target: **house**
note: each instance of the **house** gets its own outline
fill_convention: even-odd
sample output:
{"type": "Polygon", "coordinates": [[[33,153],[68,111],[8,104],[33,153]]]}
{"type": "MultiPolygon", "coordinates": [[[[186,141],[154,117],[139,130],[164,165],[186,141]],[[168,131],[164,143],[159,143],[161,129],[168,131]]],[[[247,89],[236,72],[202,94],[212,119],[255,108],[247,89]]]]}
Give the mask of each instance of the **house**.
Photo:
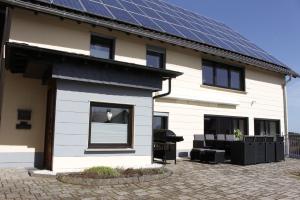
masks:
{"type": "Polygon", "coordinates": [[[300,77],[297,73],[222,23],[196,14],[159,0],[151,1],[143,0],[0,0],[1,10],[1,91],[0,167],[38,167],[58,171],[76,170],[98,165],[132,167],[152,166],[152,128],[169,128],[179,135],[184,136],[184,141],[178,144],[178,156],[187,156],[191,148],[194,134],[218,133],[231,134],[236,128],[249,135],[285,135],[287,130],[286,89],[287,77],[300,77]]]}

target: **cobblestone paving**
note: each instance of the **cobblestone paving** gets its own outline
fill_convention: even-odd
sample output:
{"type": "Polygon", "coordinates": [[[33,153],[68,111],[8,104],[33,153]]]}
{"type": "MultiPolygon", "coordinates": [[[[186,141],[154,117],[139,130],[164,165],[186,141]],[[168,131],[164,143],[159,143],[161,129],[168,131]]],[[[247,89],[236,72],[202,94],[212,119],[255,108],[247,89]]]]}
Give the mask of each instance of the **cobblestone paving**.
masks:
{"type": "Polygon", "coordinates": [[[300,171],[300,160],[287,159],[287,161],[278,163],[264,164],[243,167],[227,164],[210,165],[184,160],[178,161],[177,165],[171,164],[166,166],[175,172],[171,177],[158,181],[137,184],[117,185],[118,186],[93,187],[73,185],[60,183],[54,178],[29,177],[26,170],[22,169],[0,169],[0,199],[82,199],[86,200],[101,199],[180,199],[184,200],[189,199],[218,199],[222,200],[231,199],[242,199],[253,200],[259,199],[263,200],[280,199],[300,199],[300,178],[294,176],[289,172],[300,171]]]}

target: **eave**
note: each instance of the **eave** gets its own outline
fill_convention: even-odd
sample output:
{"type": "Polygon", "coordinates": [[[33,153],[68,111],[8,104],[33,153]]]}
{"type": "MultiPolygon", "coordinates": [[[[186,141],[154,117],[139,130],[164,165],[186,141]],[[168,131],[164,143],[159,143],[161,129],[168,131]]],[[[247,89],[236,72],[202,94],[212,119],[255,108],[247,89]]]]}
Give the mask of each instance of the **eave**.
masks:
{"type": "MultiPolygon", "coordinates": [[[[95,63],[99,64],[99,67],[107,65],[111,65],[117,68],[127,69],[144,72],[156,74],[162,77],[163,79],[174,78],[183,74],[183,73],[175,71],[163,69],[148,67],[147,66],[124,62],[113,60],[98,58],[87,55],[71,53],[67,52],[49,49],[34,46],[26,45],[28,44],[16,43],[8,42],[5,46],[6,51],[9,52],[13,49],[21,49],[25,51],[30,51],[48,55],[51,56],[57,56],[61,57],[58,59],[62,60],[66,58],[71,59],[78,59],[86,63],[95,63]]],[[[8,54],[10,53],[5,53],[8,54]]]]}
{"type": "Polygon", "coordinates": [[[45,84],[52,79],[73,81],[104,85],[148,90],[155,92],[162,90],[162,84],[163,80],[175,78],[183,73],[179,72],[162,69],[153,68],[146,66],[106,59],[97,58],[93,56],[70,53],[54,50],[18,43],[6,43],[5,48],[5,57],[4,61],[6,69],[13,73],[21,74],[27,78],[40,79],[45,84]]]}

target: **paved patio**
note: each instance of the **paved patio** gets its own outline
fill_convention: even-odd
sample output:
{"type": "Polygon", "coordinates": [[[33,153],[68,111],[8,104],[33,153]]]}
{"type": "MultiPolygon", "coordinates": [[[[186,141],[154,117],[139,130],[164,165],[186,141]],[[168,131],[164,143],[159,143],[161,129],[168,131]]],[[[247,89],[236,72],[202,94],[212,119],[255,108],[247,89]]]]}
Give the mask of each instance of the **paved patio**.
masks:
{"type": "Polygon", "coordinates": [[[279,163],[264,164],[244,167],[227,164],[211,165],[192,162],[185,160],[179,161],[177,165],[169,164],[168,167],[174,171],[173,175],[167,179],[145,183],[137,184],[120,185],[111,187],[107,186],[103,187],[87,187],[60,183],[53,178],[49,178],[29,177],[26,170],[22,169],[0,169],[0,199],[84,199],[88,200],[95,199],[223,199],[245,199],[249,200],[254,199],[300,199],[300,178],[291,175],[290,172],[300,170],[300,160],[287,159],[289,160],[279,163]]]}

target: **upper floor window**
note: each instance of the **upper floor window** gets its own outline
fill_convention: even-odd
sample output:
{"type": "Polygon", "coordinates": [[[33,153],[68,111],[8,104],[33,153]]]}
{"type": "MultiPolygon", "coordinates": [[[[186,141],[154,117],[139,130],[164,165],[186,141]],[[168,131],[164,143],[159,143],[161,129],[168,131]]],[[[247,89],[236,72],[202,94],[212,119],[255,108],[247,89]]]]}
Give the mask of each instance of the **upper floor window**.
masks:
{"type": "Polygon", "coordinates": [[[223,64],[209,61],[203,61],[203,67],[202,71],[203,77],[202,75],[204,85],[208,85],[237,90],[245,90],[244,86],[245,84],[244,69],[223,64]]]}
{"type": "Polygon", "coordinates": [[[110,59],[114,59],[114,39],[111,39],[92,35],[91,38],[90,52],[91,56],[99,58],[110,59]]]}
{"type": "Polygon", "coordinates": [[[147,47],[147,55],[146,57],[147,63],[146,65],[150,67],[159,68],[165,68],[165,62],[166,54],[165,49],[164,49],[157,47],[149,47],[151,46],[147,47]]]}
{"type": "Polygon", "coordinates": [[[260,119],[255,119],[254,121],[255,131],[255,135],[268,135],[273,136],[280,135],[280,120],[276,120],[260,119]]]}

